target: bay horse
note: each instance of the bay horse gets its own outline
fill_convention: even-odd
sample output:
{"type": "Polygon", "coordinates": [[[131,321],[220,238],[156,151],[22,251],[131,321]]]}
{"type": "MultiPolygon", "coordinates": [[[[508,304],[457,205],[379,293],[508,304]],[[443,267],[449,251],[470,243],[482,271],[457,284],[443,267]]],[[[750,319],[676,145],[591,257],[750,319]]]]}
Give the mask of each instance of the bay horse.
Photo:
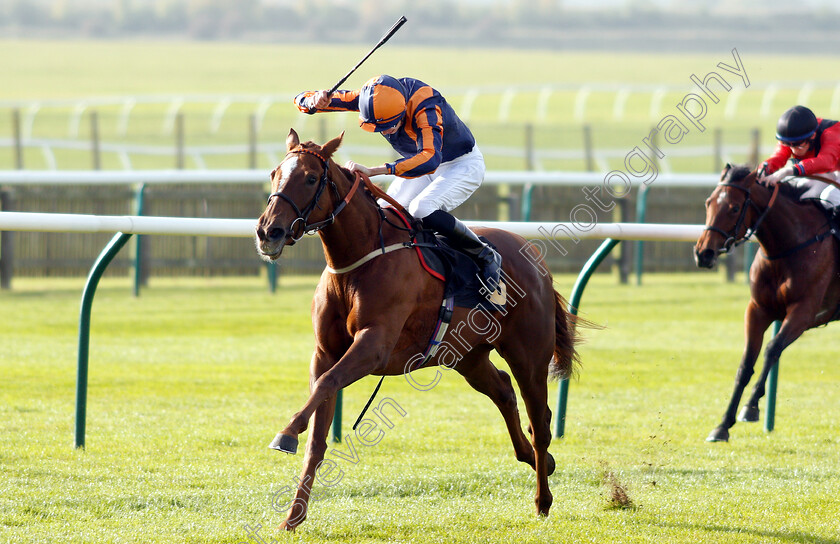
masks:
{"type": "MultiPolygon", "coordinates": [[[[316,343],[310,366],[310,390],[308,400],[277,435],[269,447],[295,454],[299,436],[312,423],[296,496],[281,528],[291,531],[305,519],[312,484],[327,447],[326,438],[333,415],[338,391],[366,376],[403,375],[411,369],[412,356],[424,352],[434,332],[444,293],[444,284],[424,270],[414,249],[384,253],[385,246],[409,242],[409,232],[387,217],[375,198],[385,193],[367,180],[359,190],[361,177],[338,165],[331,158],[341,143],[344,133],[321,146],[311,142],[302,143],[293,129],[286,139],[288,153],[271,175],[271,197],[256,226],[256,248],[263,259],[274,260],[305,233],[319,233],[328,266],[321,275],[311,308],[316,343]]],[[[553,499],[547,480],[556,465],[548,450],[551,438],[547,383],[549,377],[569,376],[578,360],[576,323],[535,248],[520,236],[500,229],[475,229],[492,242],[503,257],[503,276],[510,285],[518,285],[522,298],[491,314],[494,331],[471,326],[469,310],[455,306],[449,329],[441,342],[462,346],[456,361],[443,361],[440,353],[423,366],[446,365],[460,373],[473,388],[491,398],[503,416],[517,459],[533,467],[537,474],[535,501],[537,514],[547,516],[553,499]],[[518,384],[529,420],[530,442],[521,429],[516,397],[509,375],[489,362],[493,348],[506,360],[518,384]]]]}
{"type": "Polygon", "coordinates": [[[766,329],[775,321],[781,321],[780,330],[766,345],[763,367],[749,399],[737,417],[738,421],[756,422],[759,418],[758,401],[765,393],[765,382],[772,367],[778,363],[781,353],[807,330],[837,319],[840,306],[840,260],[838,245],[826,216],[816,205],[787,195],[785,182],[771,188],[756,181],[758,175],[747,167],[726,165],[719,183],[706,201],[706,227],[693,250],[698,267],[711,268],[721,253],[725,253],[754,234],[760,246],[749,271],[750,297],[745,316],[746,345],[737,373],[731,399],[721,422],[708,436],[707,441],[728,441],[730,428],[736,423],[736,411],[742,395],[753,373],[766,329]]]}

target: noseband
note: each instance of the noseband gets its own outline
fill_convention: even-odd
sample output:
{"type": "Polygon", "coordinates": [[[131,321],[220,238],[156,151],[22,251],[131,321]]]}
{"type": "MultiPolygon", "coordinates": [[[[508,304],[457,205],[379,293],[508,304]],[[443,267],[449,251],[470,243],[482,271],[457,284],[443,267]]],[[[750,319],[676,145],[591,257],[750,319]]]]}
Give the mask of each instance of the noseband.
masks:
{"type": "Polygon", "coordinates": [[[731,231],[727,232],[719,228],[712,225],[706,226],[704,230],[714,232],[721,235],[724,239],[724,243],[719,253],[723,254],[727,253],[736,247],[750,240],[761,224],[774,203],[779,189],[779,183],[777,182],[774,187],[773,193],[767,206],[763,211],[752,201],[750,189],[741,186],[733,183],[719,183],[720,186],[730,187],[738,189],[746,193],[746,198],[734,227],[731,231]],[[745,228],[745,233],[743,237],[738,240],[738,232],[745,223],[747,210],[751,207],[754,208],[759,215],[753,226],[745,228]]]}
{"type": "Polygon", "coordinates": [[[342,199],[334,182],[328,176],[328,161],[319,153],[299,146],[299,147],[288,152],[284,161],[290,154],[299,153],[308,153],[320,159],[323,167],[323,172],[314,196],[311,202],[301,211],[291,198],[279,190],[269,195],[268,200],[269,205],[273,197],[278,197],[289,203],[296,214],[296,216],[289,228],[293,242],[296,242],[306,234],[313,234],[328,226],[334,222],[336,217],[344,208],[355,193],[360,183],[361,177],[357,172],[354,182],[346,197],[342,199]],[[339,202],[327,219],[314,223],[308,223],[309,217],[316,207],[328,183],[339,202]],[[295,236],[294,232],[299,222],[301,226],[300,234],[295,236]]]}

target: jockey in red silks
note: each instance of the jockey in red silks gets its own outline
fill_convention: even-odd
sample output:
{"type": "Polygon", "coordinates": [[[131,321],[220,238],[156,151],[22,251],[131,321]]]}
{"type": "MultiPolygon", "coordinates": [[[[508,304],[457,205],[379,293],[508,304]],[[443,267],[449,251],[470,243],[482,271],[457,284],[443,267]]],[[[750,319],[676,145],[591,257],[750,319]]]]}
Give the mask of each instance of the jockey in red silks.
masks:
{"type": "Polygon", "coordinates": [[[361,128],[366,131],[380,133],[402,158],[379,166],[369,167],[349,161],[346,168],[371,176],[390,174],[396,176],[386,192],[403,206],[427,228],[446,236],[453,246],[471,257],[482,272],[484,286],[492,293],[499,284],[502,257],[449,212],[464,202],[479,186],[484,179],[485,167],[484,160],[471,132],[440,93],[425,83],[413,78],[395,78],[384,74],[370,79],[358,90],[340,90],[330,95],[325,90],[302,92],[293,101],[305,113],[333,111],[358,111],[361,128]]]}
{"type": "Polygon", "coordinates": [[[775,153],[762,164],[759,180],[772,185],[786,177],[795,176],[819,175],[840,181],[840,125],[836,120],[818,119],[812,111],[806,107],[798,105],[784,112],[778,121],[776,138],[779,142],[775,153]]]}

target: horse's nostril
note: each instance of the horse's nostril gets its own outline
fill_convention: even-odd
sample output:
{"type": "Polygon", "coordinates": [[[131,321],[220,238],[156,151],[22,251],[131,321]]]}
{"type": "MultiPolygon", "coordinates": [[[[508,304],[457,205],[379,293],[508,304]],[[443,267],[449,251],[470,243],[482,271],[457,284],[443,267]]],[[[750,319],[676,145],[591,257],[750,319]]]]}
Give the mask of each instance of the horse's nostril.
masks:
{"type": "Polygon", "coordinates": [[[707,268],[711,268],[715,262],[716,252],[712,249],[705,249],[701,251],[695,250],[695,256],[696,264],[701,267],[707,268]]]}
{"type": "Polygon", "coordinates": [[[284,238],[286,234],[286,229],[282,227],[272,227],[267,230],[267,237],[269,241],[276,241],[284,238]]]}

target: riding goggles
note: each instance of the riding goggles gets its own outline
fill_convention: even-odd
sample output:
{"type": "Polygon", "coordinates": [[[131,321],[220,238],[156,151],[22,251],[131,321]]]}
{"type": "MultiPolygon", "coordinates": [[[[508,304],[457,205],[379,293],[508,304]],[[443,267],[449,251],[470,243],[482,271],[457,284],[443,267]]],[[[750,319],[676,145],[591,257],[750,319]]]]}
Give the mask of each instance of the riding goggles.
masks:
{"type": "Polygon", "coordinates": [[[388,118],[380,119],[376,119],[372,121],[367,121],[361,118],[359,120],[359,124],[362,129],[368,132],[381,132],[397,125],[404,116],[404,112],[400,112],[399,114],[388,118]]]}

